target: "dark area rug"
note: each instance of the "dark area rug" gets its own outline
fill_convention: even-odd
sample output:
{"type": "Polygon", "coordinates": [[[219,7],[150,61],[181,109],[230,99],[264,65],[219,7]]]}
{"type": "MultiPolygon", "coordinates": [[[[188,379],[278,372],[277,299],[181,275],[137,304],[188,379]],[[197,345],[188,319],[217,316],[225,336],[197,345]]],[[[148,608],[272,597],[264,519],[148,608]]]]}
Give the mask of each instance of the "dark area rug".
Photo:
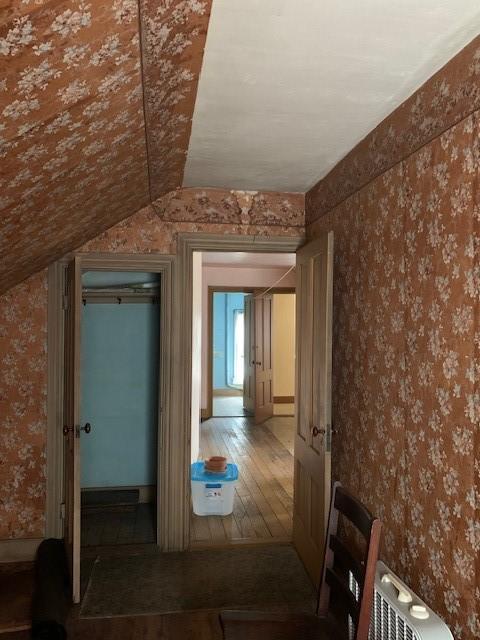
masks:
{"type": "Polygon", "coordinates": [[[81,608],[80,617],[100,617],[224,608],[278,608],[293,611],[313,611],[315,604],[315,592],[302,564],[291,545],[271,545],[269,546],[241,547],[183,552],[147,554],[122,557],[98,558],[95,563],[81,608]]]}

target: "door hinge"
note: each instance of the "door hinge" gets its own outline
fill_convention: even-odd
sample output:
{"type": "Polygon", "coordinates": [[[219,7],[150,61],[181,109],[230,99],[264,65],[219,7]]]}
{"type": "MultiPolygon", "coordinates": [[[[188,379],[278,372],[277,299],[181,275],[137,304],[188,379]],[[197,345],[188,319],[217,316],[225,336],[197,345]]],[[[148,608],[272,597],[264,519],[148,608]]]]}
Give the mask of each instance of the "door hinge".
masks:
{"type": "Polygon", "coordinates": [[[60,506],[60,518],[63,520],[65,520],[65,503],[61,503],[60,506]]]}

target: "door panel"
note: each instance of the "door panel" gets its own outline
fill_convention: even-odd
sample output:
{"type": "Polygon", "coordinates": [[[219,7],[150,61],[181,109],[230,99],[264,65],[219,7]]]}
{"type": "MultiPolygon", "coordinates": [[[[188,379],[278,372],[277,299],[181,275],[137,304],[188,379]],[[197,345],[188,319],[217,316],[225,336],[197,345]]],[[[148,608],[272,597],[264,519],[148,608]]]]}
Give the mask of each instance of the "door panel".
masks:
{"type": "Polygon", "coordinates": [[[293,539],[298,552],[315,584],[319,584],[324,548],[330,495],[331,419],[331,374],[333,267],[333,233],[331,232],[303,247],[297,254],[297,369],[296,376],[297,418],[295,444],[295,457],[293,539]]]}
{"type": "Polygon", "coordinates": [[[82,291],[80,258],[76,257],[68,266],[66,274],[65,317],[65,372],[64,405],[65,467],[65,521],[64,538],[71,575],[72,583],[72,598],[75,603],[80,602],[80,545],[81,517],[80,494],[80,358],[81,355],[80,344],[82,291]]]}
{"type": "Polygon", "coordinates": [[[257,297],[253,300],[255,317],[255,423],[260,423],[273,416],[273,374],[272,351],[272,312],[273,300],[272,296],[266,295],[257,297]]]}
{"type": "Polygon", "coordinates": [[[255,411],[255,325],[254,302],[253,296],[249,294],[244,297],[244,377],[243,400],[244,410],[253,415],[255,411]]]}

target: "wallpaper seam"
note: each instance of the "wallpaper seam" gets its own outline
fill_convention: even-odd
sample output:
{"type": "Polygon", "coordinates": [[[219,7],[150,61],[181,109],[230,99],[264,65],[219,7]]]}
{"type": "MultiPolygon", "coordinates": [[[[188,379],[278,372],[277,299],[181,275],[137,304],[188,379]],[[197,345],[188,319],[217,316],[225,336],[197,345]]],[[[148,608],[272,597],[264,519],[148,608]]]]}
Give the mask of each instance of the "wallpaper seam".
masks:
{"type": "MultiPolygon", "coordinates": [[[[480,112],[480,108],[476,107],[471,111],[453,123],[424,142],[409,153],[396,161],[379,173],[374,175],[366,182],[359,185],[348,195],[317,216],[306,222],[306,227],[312,225],[357,194],[359,192],[377,180],[402,163],[406,161],[421,150],[432,143],[443,135],[469,118],[480,112]]],[[[332,170],[333,171],[342,161],[341,159],[332,170]]],[[[308,197],[309,190],[304,194],[308,197]]],[[[323,179],[327,180],[328,175],[323,179]]],[[[366,137],[370,136],[369,132],[366,137]]]]}

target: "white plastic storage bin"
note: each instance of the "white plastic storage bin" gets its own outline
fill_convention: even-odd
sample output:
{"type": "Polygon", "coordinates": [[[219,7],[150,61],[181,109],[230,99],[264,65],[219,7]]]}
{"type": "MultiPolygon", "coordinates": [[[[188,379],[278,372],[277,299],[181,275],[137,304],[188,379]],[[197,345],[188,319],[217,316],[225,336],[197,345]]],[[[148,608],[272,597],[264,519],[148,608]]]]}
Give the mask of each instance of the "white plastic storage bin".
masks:
{"type": "Polygon", "coordinates": [[[236,482],[238,478],[238,469],[236,465],[232,463],[227,464],[227,468],[225,472],[221,473],[210,472],[205,470],[203,461],[197,461],[191,465],[191,481],[193,510],[195,514],[200,516],[215,515],[219,515],[223,516],[231,514],[233,510],[233,505],[236,482]]]}

